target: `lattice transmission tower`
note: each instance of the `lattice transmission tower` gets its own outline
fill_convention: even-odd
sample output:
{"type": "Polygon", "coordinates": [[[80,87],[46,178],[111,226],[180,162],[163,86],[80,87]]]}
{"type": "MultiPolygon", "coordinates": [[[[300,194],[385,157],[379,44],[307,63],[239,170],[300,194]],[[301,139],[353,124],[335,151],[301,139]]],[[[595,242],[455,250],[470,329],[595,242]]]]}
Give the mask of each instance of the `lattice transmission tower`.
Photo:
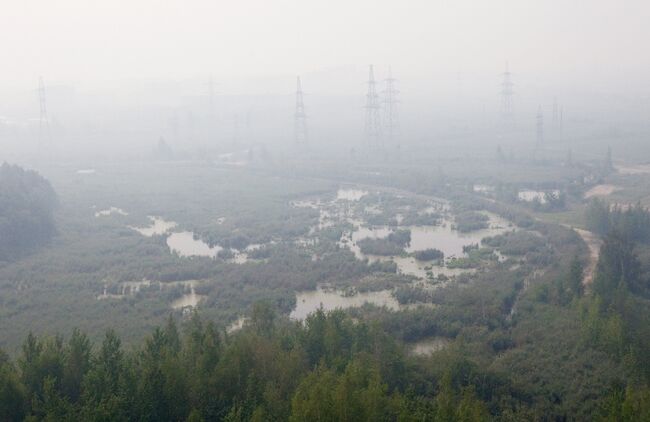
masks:
{"type": "MultiPolygon", "coordinates": [[[[398,110],[397,105],[399,101],[398,98],[399,92],[396,88],[396,79],[392,77],[392,71],[389,66],[388,76],[385,80],[385,89],[383,92],[383,118],[384,116],[383,122],[386,136],[390,145],[394,144],[399,132],[399,127],[398,110]]],[[[396,143],[399,148],[399,140],[396,143]]]]}
{"type": "Polygon", "coordinates": [[[296,100],[294,118],[294,138],[296,143],[302,145],[306,145],[308,140],[308,136],[306,120],[307,116],[305,110],[303,98],[303,94],[300,75],[297,77],[296,94],[296,100]]]}
{"type": "Polygon", "coordinates": [[[366,96],[366,103],[365,107],[366,111],[365,118],[365,136],[369,147],[374,148],[382,148],[381,135],[380,106],[379,97],[377,93],[374,75],[373,65],[369,65],[369,69],[368,88],[366,96]]]}
{"type": "Polygon", "coordinates": [[[536,117],[536,144],[538,147],[543,145],[544,141],[544,122],[543,111],[541,105],[539,105],[536,117]]]}
{"type": "Polygon", "coordinates": [[[501,117],[503,122],[510,125],[514,124],[514,84],[512,81],[512,74],[509,69],[509,64],[506,62],[505,72],[502,73],[501,92],[501,117]]]}
{"type": "Polygon", "coordinates": [[[44,81],[42,77],[39,77],[38,95],[39,99],[40,110],[39,123],[39,141],[51,140],[50,127],[49,118],[48,118],[46,102],[46,94],[44,81]]]}
{"type": "Polygon", "coordinates": [[[211,74],[209,77],[208,84],[208,117],[211,119],[215,118],[214,117],[214,99],[215,95],[213,78],[211,74]]]}

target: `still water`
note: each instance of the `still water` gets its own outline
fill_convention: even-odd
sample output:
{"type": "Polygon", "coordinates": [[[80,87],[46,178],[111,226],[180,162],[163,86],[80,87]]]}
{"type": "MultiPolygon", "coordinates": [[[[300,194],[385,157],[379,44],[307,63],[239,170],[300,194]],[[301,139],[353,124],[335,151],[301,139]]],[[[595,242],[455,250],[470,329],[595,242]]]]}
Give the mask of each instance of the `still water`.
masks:
{"type": "Polygon", "coordinates": [[[141,234],[145,236],[150,237],[156,235],[161,235],[166,233],[172,229],[177,225],[175,222],[169,222],[159,217],[149,216],[151,222],[150,226],[141,228],[135,227],[130,227],[137,231],[141,234]]]}
{"type": "Polygon", "coordinates": [[[294,320],[303,320],[311,313],[317,310],[322,306],[323,310],[328,311],[340,308],[342,309],[362,306],[366,303],[370,303],[379,306],[385,306],[391,310],[395,310],[399,309],[399,304],[392,294],[390,290],[358,293],[352,296],[345,296],[341,291],[335,291],[325,290],[320,287],[314,291],[300,292],[296,294],[296,308],[290,313],[290,318],[294,320]]]}
{"type": "Polygon", "coordinates": [[[169,235],[167,239],[167,244],[171,251],[177,253],[180,257],[203,256],[214,258],[223,248],[217,245],[213,247],[211,247],[206,243],[199,239],[195,239],[193,233],[185,231],[183,232],[175,232],[169,235]]]}

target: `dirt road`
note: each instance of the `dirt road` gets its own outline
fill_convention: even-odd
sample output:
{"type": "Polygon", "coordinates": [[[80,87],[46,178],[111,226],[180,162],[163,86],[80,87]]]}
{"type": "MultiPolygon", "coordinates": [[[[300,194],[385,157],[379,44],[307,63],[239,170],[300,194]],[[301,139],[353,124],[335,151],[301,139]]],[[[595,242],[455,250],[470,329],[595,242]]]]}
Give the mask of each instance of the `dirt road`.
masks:
{"type": "Polygon", "coordinates": [[[585,267],[583,281],[583,285],[587,286],[593,281],[596,265],[598,261],[600,249],[602,242],[595,234],[589,231],[581,229],[572,228],[578,233],[588,246],[589,250],[589,258],[588,265],[585,267]]]}

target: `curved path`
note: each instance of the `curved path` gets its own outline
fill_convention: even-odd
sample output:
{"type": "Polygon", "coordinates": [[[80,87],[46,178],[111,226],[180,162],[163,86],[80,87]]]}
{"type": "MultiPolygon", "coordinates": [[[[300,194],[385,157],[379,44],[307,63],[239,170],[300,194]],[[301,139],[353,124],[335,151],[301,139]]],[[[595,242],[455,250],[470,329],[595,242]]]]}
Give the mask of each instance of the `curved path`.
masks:
{"type": "Polygon", "coordinates": [[[602,244],[602,240],[595,234],[589,231],[581,229],[572,228],[578,233],[589,248],[589,260],[587,265],[584,270],[583,285],[586,286],[590,284],[593,280],[595,270],[599,257],[600,248],[602,244]]]}

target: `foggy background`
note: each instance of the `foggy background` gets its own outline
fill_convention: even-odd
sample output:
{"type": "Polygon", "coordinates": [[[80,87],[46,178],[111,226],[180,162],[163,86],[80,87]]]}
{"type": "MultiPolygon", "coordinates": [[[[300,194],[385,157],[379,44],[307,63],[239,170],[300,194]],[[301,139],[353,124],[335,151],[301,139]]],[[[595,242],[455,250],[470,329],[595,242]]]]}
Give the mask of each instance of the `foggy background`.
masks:
{"type": "Polygon", "coordinates": [[[650,57],[648,49],[650,4],[644,1],[365,1],[147,1],[141,0],[101,2],[76,0],[50,1],[3,1],[0,23],[3,56],[0,83],[0,160],[34,154],[43,146],[39,134],[38,79],[44,77],[52,157],[147,155],[162,136],[174,150],[204,148],[225,151],[245,145],[290,145],[293,141],[293,120],[296,74],[302,77],[311,146],[362,145],[366,85],[369,64],[374,64],[379,93],[390,66],[400,91],[400,141],[403,145],[444,143],[461,138],[468,142],[533,144],[538,105],[549,123],[555,97],[565,112],[566,137],[578,140],[592,137],[643,138],[650,128],[650,57]],[[507,61],[514,76],[516,135],[505,140],[497,130],[500,107],[500,82],[507,61]]]}

